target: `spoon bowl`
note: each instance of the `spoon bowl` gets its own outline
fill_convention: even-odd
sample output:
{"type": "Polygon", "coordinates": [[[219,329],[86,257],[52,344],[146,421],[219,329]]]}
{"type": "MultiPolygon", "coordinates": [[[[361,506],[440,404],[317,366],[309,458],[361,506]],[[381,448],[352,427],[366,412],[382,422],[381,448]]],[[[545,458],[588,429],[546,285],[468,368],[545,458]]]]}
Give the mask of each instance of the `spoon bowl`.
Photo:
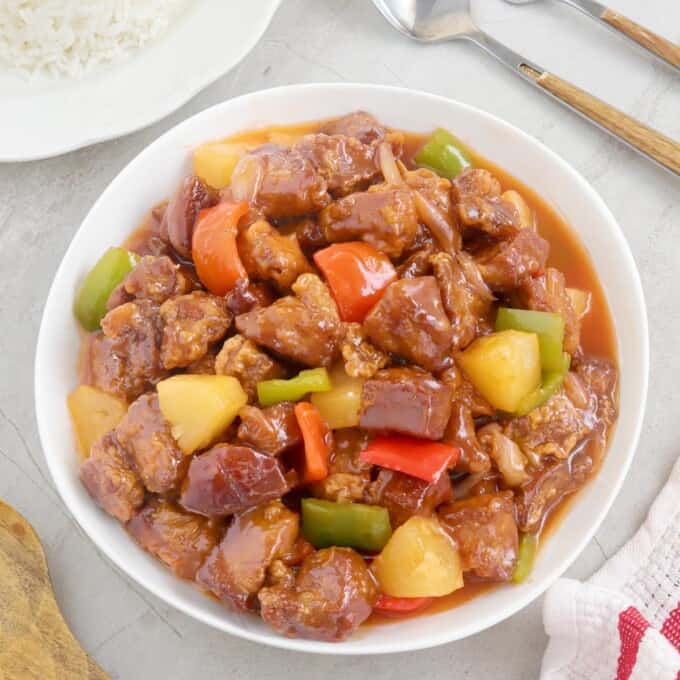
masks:
{"type": "Polygon", "coordinates": [[[472,20],[469,0],[429,0],[424,3],[417,0],[373,0],[376,7],[380,12],[395,29],[413,39],[423,42],[434,42],[459,38],[468,38],[479,30],[472,20]]]}

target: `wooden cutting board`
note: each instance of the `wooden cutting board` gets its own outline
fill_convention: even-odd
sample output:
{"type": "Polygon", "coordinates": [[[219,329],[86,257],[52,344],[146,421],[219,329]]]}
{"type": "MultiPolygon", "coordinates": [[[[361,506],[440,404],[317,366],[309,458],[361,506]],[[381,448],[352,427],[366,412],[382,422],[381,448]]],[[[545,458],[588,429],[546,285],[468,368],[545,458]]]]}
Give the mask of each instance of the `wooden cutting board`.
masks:
{"type": "Polygon", "coordinates": [[[39,538],[30,524],[14,509],[0,501],[0,680],[110,680],[108,675],[86,654],[65,623],[55,599],[48,573],[46,560],[39,538]]]}

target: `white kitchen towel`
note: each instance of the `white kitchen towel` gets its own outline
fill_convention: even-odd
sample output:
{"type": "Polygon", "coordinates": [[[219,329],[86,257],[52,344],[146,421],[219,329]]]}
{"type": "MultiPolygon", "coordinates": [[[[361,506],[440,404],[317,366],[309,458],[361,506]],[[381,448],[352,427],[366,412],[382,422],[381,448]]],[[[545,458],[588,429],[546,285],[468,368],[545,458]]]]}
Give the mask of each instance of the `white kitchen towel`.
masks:
{"type": "Polygon", "coordinates": [[[548,590],[544,606],[544,626],[550,638],[541,669],[541,680],[680,680],[680,460],[677,461],[666,485],[652,506],[645,522],[632,539],[594,575],[585,583],[563,578],[548,590]]]}

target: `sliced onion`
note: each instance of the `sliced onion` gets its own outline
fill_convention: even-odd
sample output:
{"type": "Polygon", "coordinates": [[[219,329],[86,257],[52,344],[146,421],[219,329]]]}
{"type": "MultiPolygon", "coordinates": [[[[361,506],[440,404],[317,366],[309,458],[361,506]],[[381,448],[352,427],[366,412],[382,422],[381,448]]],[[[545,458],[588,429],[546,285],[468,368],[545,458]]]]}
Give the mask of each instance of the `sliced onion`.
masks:
{"type": "Polygon", "coordinates": [[[442,212],[429,201],[418,191],[414,190],[414,199],[417,212],[420,219],[428,228],[437,240],[444,251],[451,254],[455,253],[455,234],[454,227],[442,212]]]}
{"type": "Polygon", "coordinates": [[[462,270],[466,281],[475,294],[480,300],[484,300],[490,302],[494,300],[494,296],[484,280],[479,268],[468,253],[462,251],[455,257],[462,270]]]}
{"type": "Polygon", "coordinates": [[[237,163],[232,173],[231,186],[231,190],[233,198],[238,201],[254,202],[261,188],[264,178],[264,166],[262,158],[254,155],[244,155],[237,163]]]}
{"type": "Polygon", "coordinates": [[[468,498],[471,494],[473,487],[479,483],[488,479],[489,479],[496,474],[487,470],[486,472],[472,473],[466,476],[465,478],[458,482],[453,484],[453,488],[454,498],[457,500],[468,498]]]}
{"type": "Polygon", "coordinates": [[[589,397],[585,387],[578,375],[572,372],[567,372],[564,379],[564,389],[568,398],[569,398],[576,408],[583,409],[587,409],[589,405],[589,397]]]}
{"type": "Polygon", "coordinates": [[[526,469],[527,460],[517,444],[505,435],[497,423],[492,423],[480,429],[478,433],[479,441],[485,446],[501,474],[506,485],[512,487],[518,486],[530,479],[526,469]]]}
{"type": "Polygon", "coordinates": [[[397,166],[390,142],[382,142],[378,148],[378,156],[380,168],[384,178],[388,184],[397,185],[402,183],[402,177],[397,166]]]}
{"type": "Polygon", "coordinates": [[[408,171],[408,169],[401,159],[397,159],[396,162],[397,167],[400,172],[404,177],[408,171]]]}

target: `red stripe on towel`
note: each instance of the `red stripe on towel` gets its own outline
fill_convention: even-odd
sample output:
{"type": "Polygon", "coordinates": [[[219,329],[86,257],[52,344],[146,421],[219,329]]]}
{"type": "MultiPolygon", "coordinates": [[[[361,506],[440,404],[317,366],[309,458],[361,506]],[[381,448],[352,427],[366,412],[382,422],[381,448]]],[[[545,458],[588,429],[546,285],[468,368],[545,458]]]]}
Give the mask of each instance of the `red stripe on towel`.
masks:
{"type": "Polygon", "coordinates": [[[632,606],[619,614],[618,629],[620,640],[620,654],[618,658],[616,680],[628,680],[636,663],[639,647],[642,639],[646,631],[649,627],[649,624],[635,607],[632,606]]]}
{"type": "Polygon", "coordinates": [[[680,652],[680,603],[679,603],[664,622],[662,627],[661,632],[674,646],[680,652]]]}

